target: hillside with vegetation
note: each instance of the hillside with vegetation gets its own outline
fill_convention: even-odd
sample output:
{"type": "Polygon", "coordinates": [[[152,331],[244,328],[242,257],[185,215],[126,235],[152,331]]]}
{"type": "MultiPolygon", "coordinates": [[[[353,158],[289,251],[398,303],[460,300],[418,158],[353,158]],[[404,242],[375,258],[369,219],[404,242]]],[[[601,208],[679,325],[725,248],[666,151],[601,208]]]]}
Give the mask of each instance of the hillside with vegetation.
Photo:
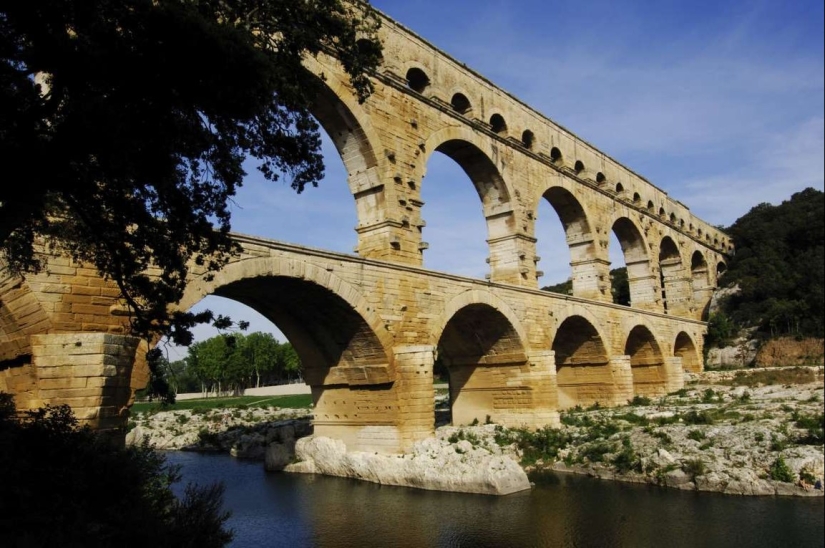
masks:
{"type": "Polygon", "coordinates": [[[810,188],[792,195],[790,199],[778,205],[761,203],[725,230],[733,237],[736,251],[728,264],[728,269],[720,280],[720,288],[724,290],[709,318],[708,346],[722,346],[729,343],[743,330],[751,331],[750,337],[762,341],[781,337],[822,339],[825,335],[825,197],[822,191],[810,188]]]}

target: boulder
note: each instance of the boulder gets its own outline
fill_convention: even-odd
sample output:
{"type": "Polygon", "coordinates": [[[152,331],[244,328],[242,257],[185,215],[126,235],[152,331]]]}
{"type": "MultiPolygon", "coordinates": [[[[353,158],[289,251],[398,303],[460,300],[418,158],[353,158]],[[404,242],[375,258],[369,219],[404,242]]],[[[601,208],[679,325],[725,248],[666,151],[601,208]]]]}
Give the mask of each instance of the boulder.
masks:
{"type": "Polygon", "coordinates": [[[530,489],[531,485],[523,469],[510,456],[494,455],[467,444],[457,448],[452,445],[443,445],[434,439],[425,440],[416,445],[411,455],[384,455],[362,452],[347,452],[344,442],[324,437],[307,437],[297,441],[295,449],[296,457],[300,462],[286,467],[287,472],[314,473],[359,479],[376,483],[434,490],[500,495],[504,495],[530,489]]]}

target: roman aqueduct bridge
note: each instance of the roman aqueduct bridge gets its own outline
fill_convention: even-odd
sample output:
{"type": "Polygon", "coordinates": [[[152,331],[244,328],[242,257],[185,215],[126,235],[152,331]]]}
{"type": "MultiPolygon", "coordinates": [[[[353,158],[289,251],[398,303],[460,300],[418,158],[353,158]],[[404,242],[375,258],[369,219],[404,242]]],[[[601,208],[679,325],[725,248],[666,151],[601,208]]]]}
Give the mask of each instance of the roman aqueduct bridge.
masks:
{"type": "MultiPolygon", "coordinates": [[[[490,419],[509,426],[558,424],[558,411],[576,405],[624,403],[635,395],[658,396],[682,387],[684,370],[701,371],[705,312],[732,246],[728,236],[694,216],[689,209],[640,176],[513,97],[387,17],[380,31],[386,59],[374,77],[375,93],[360,105],[335,59],[323,56],[306,61],[309,69],[322,76],[327,85],[316,101],[315,115],[332,138],[344,162],[358,217],[356,255],[348,255],[236,234],[244,251],[210,281],[194,269],[182,310],[213,293],[248,305],[274,322],[299,351],[313,395],[316,433],[344,440],[350,448],[395,453],[434,431],[433,365],[438,356],[449,369],[454,423],[490,419]],[[444,153],[460,165],[475,186],[487,227],[485,238],[489,246],[489,273],[483,281],[422,269],[428,246],[422,239],[426,207],[420,197],[428,158],[435,153],[444,153]],[[539,203],[548,201],[564,226],[568,246],[572,296],[540,292],[535,226],[539,203]],[[612,232],[620,242],[628,272],[631,306],[612,304],[608,240],[612,232]]],[[[100,429],[123,429],[135,390],[146,384],[145,344],[130,335],[117,289],[91,269],[60,256],[45,256],[45,272],[20,278],[5,274],[0,279],[0,390],[14,394],[19,409],[68,402],[82,421],[100,429]]]]}

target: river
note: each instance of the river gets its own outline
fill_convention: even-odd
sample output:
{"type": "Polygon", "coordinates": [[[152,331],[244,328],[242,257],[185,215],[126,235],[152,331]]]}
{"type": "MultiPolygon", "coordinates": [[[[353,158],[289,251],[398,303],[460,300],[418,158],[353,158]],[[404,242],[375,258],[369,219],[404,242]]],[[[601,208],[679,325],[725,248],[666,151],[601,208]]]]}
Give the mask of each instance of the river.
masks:
{"type": "Polygon", "coordinates": [[[224,455],[169,452],[166,460],[182,467],[183,482],[208,483],[222,480],[226,487],[224,506],[233,512],[228,525],[236,532],[232,547],[416,547],[514,548],[519,547],[736,547],[771,547],[784,548],[825,546],[824,498],[743,497],[679,491],[565,475],[545,475],[531,491],[503,497],[436,492],[377,485],[348,479],[288,474],[266,474],[261,463],[240,461],[224,455]]]}

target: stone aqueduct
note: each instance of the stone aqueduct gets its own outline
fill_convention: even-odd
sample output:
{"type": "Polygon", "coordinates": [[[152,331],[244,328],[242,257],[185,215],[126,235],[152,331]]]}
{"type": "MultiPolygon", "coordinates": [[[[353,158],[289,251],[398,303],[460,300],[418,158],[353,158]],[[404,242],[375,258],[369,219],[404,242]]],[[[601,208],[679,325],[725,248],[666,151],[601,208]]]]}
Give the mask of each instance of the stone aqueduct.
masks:
{"type": "MultiPolygon", "coordinates": [[[[380,32],[386,59],[375,77],[375,94],[359,105],[335,59],[322,56],[306,64],[327,83],[314,112],[333,140],[346,166],[358,216],[356,257],[238,235],[244,251],[211,281],[194,271],[182,308],[187,309],[211,293],[249,304],[279,326],[301,355],[313,393],[315,433],[343,439],[351,449],[397,453],[434,430],[433,363],[439,355],[450,371],[454,424],[489,418],[504,425],[537,427],[558,422],[559,410],[576,405],[624,403],[635,395],[660,395],[683,386],[683,372],[702,369],[703,315],[732,246],[729,237],[696,217],[682,203],[386,17],[380,32]],[[484,281],[421,269],[424,252],[421,191],[428,157],[439,151],[459,164],[475,185],[487,224],[490,273],[484,281]],[[538,291],[535,215],[542,200],[548,200],[563,224],[570,253],[572,296],[538,291]],[[612,231],[620,242],[629,274],[631,306],[613,305],[610,290],[608,243],[612,231]]],[[[47,273],[18,278],[5,274],[0,279],[0,390],[14,394],[19,409],[68,402],[82,421],[100,429],[123,429],[135,390],[146,383],[145,343],[129,336],[117,289],[91,269],[59,256],[46,256],[47,273]]]]}

